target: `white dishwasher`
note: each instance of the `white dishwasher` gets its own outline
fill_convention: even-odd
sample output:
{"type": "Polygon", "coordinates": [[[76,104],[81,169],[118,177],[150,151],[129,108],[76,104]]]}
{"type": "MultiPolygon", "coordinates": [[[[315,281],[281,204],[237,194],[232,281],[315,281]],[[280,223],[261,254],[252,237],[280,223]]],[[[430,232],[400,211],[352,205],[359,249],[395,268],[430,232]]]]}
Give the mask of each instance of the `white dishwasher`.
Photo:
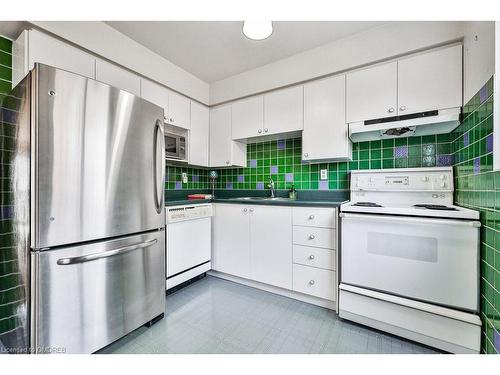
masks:
{"type": "Polygon", "coordinates": [[[212,204],[193,204],[187,205],[167,207],[166,212],[166,286],[167,290],[204,273],[211,269],[211,228],[212,204]]]}

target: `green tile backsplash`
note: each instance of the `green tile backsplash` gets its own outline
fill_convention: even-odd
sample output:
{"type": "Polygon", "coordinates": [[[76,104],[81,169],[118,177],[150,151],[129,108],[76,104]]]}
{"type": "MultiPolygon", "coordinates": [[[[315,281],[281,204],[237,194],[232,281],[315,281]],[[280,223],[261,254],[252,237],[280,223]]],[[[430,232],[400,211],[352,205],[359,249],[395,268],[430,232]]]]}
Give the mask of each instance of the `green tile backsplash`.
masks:
{"type": "Polygon", "coordinates": [[[482,225],[480,250],[481,254],[481,294],[480,301],[481,305],[482,331],[482,351],[486,353],[500,353],[500,347],[500,178],[500,171],[493,171],[493,79],[490,79],[485,85],[463,108],[463,120],[460,126],[451,133],[451,143],[455,158],[454,174],[455,178],[455,200],[456,204],[479,211],[482,225]]]}
{"type": "MultiPolygon", "coordinates": [[[[270,177],[275,181],[277,189],[289,189],[292,184],[299,190],[348,190],[349,171],[359,169],[397,168],[453,165],[452,145],[450,141],[450,134],[353,143],[352,161],[314,164],[303,163],[301,159],[302,151],[302,143],[301,138],[273,141],[249,144],[247,148],[247,168],[240,168],[218,169],[219,177],[216,183],[216,189],[253,189],[260,190],[265,189],[270,177]],[[328,180],[320,180],[320,169],[328,169],[328,180]]],[[[168,166],[167,171],[166,187],[167,191],[173,189],[208,189],[210,185],[206,169],[168,166]],[[188,176],[188,183],[181,183],[181,172],[186,172],[188,176]]]]}
{"type": "MultiPolygon", "coordinates": [[[[10,148],[16,136],[16,132],[13,125],[0,121],[0,346],[9,334],[15,334],[16,329],[22,325],[15,316],[16,311],[19,307],[19,289],[22,288],[22,281],[17,269],[16,263],[12,261],[15,257],[15,248],[11,228],[13,224],[12,215],[12,202],[11,185],[9,181],[9,171],[11,160],[10,148]]],[[[8,111],[4,102],[4,98],[11,88],[11,78],[12,74],[11,63],[12,60],[11,55],[12,43],[10,40],[0,37],[0,111],[8,111]]]]}

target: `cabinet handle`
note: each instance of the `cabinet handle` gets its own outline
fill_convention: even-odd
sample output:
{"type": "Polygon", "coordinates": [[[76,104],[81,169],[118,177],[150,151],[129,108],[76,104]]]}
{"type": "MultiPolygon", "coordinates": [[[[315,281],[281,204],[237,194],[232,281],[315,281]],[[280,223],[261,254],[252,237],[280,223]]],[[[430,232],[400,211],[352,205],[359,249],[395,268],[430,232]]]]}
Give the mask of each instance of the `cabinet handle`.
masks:
{"type": "Polygon", "coordinates": [[[313,220],[315,216],[313,215],[309,215],[309,219],[312,220],[313,220]]]}
{"type": "Polygon", "coordinates": [[[174,119],[172,118],[170,118],[170,122],[173,123],[174,121],[174,119]]]}
{"type": "Polygon", "coordinates": [[[310,240],[314,239],[316,237],[312,234],[310,234],[309,237],[310,240]]]}
{"type": "Polygon", "coordinates": [[[400,109],[400,111],[405,111],[406,110],[406,106],[401,106],[400,109]]]}
{"type": "Polygon", "coordinates": [[[168,118],[165,114],[164,119],[166,121],[168,121],[168,118]]]}
{"type": "Polygon", "coordinates": [[[304,157],[308,157],[308,155],[310,154],[306,153],[305,152],[304,157]]]}
{"type": "Polygon", "coordinates": [[[252,208],[249,209],[250,212],[254,212],[254,209],[252,208]]]}
{"type": "Polygon", "coordinates": [[[259,128],[258,133],[261,134],[262,132],[261,128],[260,130],[259,128]]]}
{"type": "Polygon", "coordinates": [[[310,280],[309,282],[309,286],[310,284],[311,286],[315,284],[315,281],[314,280],[310,280]]]}
{"type": "Polygon", "coordinates": [[[247,212],[247,208],[245,208],[241,211],[246,212],[247,212]]]}
{"type": "Polygon", "coordinates": [[[315,258],[315,257],[312,253],[309,257],[310,260],[314,260],[315,258]]]}
{"type": "Polygon", "coordinates": [[[393,109],[392,107],[388,109],[389,114],[390,113],[393,113],[394,111],[394,107],[393,109]]]}
{"type": "Polygon", "coordinates": [[[264,132],[267,133],[268,131],[267,127],[265,130],[264,128],[264,132]]]}
{"type": "Polygon", "coordinates": [[[231,163],[228,161],[226,161],[226,165],[229,165],[231,163]]]}

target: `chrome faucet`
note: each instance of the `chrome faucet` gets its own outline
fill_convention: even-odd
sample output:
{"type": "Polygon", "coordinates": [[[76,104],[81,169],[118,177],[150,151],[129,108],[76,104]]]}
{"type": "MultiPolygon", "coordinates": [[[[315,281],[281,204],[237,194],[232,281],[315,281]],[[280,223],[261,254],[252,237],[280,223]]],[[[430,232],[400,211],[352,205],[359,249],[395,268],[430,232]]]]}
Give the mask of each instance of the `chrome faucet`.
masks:
{"type": "Polygon", "coordinates": [[[274,182],[272,178],[269,178],[269,182],[268,187],[270,190],[271,194],[271,198],[275,198],[275,191],[274,182]]]}

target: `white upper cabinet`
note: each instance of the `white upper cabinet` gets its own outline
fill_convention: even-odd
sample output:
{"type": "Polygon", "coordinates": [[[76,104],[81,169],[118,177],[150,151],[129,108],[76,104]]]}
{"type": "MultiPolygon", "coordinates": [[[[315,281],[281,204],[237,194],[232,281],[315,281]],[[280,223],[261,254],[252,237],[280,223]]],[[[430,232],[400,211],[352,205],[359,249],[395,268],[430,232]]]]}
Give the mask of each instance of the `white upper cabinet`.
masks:
{"type": "Polygon", "coordinates": [[[405,115],[434,110],[439,110],[462,107],[462,45],[456,45],[402,58],[398,60],[352,72],[347,74],[347,122],[351,123],[388,117],[405,115]]]}
{"type": "Polygon", "coordinates": [[[209,108],[196,102],[191,102],[191,127],[189,133],[189,142],[188,146],[189,156],[189,164],[199,166],[209,167],[209,108]]]}
{"type": "Polygon", "coordinates": [[[145,79],[141,79],[141,97],[163,108],[164,110],[164,117],[166,123],[167,119],[169,100],[169,90],[163,86],[149,80],[145,79]]]}
{"type": "Polygon", "coordinates": [[[244,139],[259,136],[263,134],[264,126],[264,99],[262,95],[253,97],[237,101],[232,103],[232,139],[244,139]]]}
{"type": "Polygon", "coordinates": [[[190,107],[191,101],[186,97],[176,93],[170,90],[169,95],[169,100],[167,116],[168,117],[167,122],[172,125],[186,129],[190,129],[190,107]]]}
{"type": "Polygon", "coordinates": [[[462,106],[462,45],[457,45],[452,47],[441,49],[431,52],[402,59],[398,61],[398,111],[399,115],[415,113],[433,110],[452,108],[462,106]]]}
{"type": "Polygon", "coordinates": [[[352,72],[347,74],[347,122],[350,123],[393,116],[397,116],[397,62],[392,62],[352,72]]]}
{"type": "Polygon", "coordinates": [[[12,85],[13,87],[22,80],[33,67],[35,63],[41,63],[82,75],[94,79],[95,77],[95,57],[79,49],[69,45],[59,40],[35,30],[25,30],[13,44],[13,70],[12,85]]]}
{"type": "Polygon", "coordinates": [[[351,158],[351,143],[348,136],[348,127],[346,122],[345,109],[345,75],[342,75],[310,82],[304,85],[304,129],[302,137],[302,160],[318,160],[325,159],[346,160],[351,158]]]}
{"type": "Polygon", "coordinates": [[[235,141],[232,140],[231,133],[231,105],[229,104],[210,109],[210,167],[224,167],[237,166],[246,167],[246,144],[235,141]]]}
{"type": "Polygon", "coordinates": [[[164,119],[166,123],[185,129],[190,129],[190,110],[191,100],[188,98],[176,93],[161,85],[146,79],[141,79],[141,96],[145,99],[164,108],[164,119]]]}
{"type": "Polygon", "coordinates": [[[96,80],[97,80],[110,85],[129,92],[140,97],[141,81],[140,77],[120,67],[100,59],[96,59],[96,80]]]}
{"type": "Polygon", "coordinates": [[[289,88],[272,92],[264,95],[264,125],[263,134],[267,135],[285,133],[295,131],[301,131],[303,128],[303,86],[300,85],[289,88]]]}

